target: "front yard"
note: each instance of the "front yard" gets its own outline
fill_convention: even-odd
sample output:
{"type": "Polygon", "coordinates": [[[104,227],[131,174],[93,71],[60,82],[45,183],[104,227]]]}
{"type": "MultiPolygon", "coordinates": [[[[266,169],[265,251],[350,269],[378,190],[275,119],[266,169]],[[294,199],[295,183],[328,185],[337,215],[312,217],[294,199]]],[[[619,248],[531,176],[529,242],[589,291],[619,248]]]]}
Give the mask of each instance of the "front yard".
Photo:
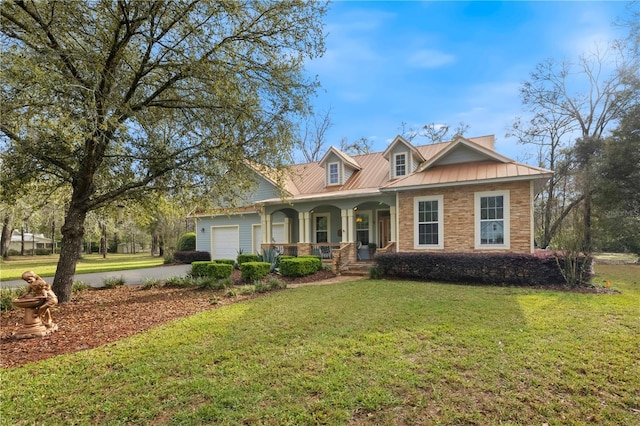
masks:
{"type": "Polygon", "coordinates": [[[597,265],[595,283],[609,281],[621,294],[586,294],[522,288],[468,286],[428,283],[361,280],[333,285],[291,289],[192,315],[101,347],[2,370],[1,424],[186,424],[497,424],[638,424],[640,420],[640,265],[597,265]]]}

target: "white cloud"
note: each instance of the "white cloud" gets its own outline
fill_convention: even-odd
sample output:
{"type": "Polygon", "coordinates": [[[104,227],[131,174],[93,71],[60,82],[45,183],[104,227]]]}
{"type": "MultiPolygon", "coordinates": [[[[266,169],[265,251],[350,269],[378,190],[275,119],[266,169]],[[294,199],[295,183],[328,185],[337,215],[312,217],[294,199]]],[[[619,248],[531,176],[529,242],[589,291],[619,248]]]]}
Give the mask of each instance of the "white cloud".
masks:
{"type": "Polygon", "coordinates": [[[409,65],[421,68],[437,68],[455,61],[455,56],[450,54],[431,49],[422,49],[412,54],[408,59],[409,65]]]}

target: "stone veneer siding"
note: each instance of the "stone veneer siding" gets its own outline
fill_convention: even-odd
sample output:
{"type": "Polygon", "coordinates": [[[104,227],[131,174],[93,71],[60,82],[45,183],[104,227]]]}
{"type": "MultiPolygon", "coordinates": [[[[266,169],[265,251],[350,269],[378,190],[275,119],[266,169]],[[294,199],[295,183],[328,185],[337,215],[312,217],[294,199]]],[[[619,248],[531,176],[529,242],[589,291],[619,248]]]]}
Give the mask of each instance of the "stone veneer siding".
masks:
{"type": "Polygon", "coordinates": [[[471,185],[404,191],[398,193],[399,228],[398,232],[399,238],[398,251],[485,252],[531,253],[533,247],[531,226],[532,222],[532,193],[530,180],[513,182],[477,185],[471,185]],[[475,210],[474,201],[476,192],[496,191],[509,190],[510,200],[510,249],[489,249],[475,250],[475,210]],[[424,196],[443,195],[444,231],[444,249],[415,249],[414,244],[414,235],[416,228],[414,217],[414,198],[424,196]]]}

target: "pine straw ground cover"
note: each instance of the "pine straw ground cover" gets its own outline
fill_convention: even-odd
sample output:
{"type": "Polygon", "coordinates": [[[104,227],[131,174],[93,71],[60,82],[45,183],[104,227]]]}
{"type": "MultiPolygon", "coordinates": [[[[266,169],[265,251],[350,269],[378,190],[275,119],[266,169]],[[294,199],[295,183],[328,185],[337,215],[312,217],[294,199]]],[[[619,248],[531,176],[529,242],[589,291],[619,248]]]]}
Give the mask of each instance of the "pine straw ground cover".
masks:
{"type": "MultiPolygon", "coordinates": [[[[172,288],[166,287],[143,288],[139,285],[127,285],[110,288],[88,289],[73,293],[72,301],[55,306],[52,310],[52,315],[59,328],[56,332],[40,338],[24,339],[17,339],[13,336],[23,323],[23,309],[14,309],[0,314],[0,368],[17,366],[63,354],[94,348],[144,331],[163,323],[210,309],[218,308],[255,297],[258,294],[245,294],[237,290],[230,294],[228,289],[220,290],[207,290],[191,287],[172,288]]],[[[290,286],[331,280],[335,275],[328,271],[320,271],[311,276],[295,278],[280,278],[290,286]]],[[[238,289],[243,284],[240,279],[239,272],[234,271],[234,281],[238,289]]]]}

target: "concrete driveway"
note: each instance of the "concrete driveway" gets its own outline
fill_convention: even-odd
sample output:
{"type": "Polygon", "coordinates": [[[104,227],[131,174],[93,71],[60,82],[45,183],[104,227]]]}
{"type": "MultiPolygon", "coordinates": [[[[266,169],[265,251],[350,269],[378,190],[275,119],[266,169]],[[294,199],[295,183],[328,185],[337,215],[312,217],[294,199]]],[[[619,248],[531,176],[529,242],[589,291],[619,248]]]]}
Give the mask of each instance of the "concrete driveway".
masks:
{"type": "MultiPolygon", "coordinates": [[[[146,278],[160,279],[164,279],[176,276],[184,276],[191,271],[191,265],[168,265],[149,268],[115,271],[94,273],[82,274],[75,274],[73,280],[85,282],[92,287],[103,287],[105,279],[113,277],[117,278],[123,277],[126,285],[130,285],[141,284],[146,278]]],[[[14,288],[26,286],[26,282],[22,280],[11,280],[0,282],[0,288],[14,288]]],[[[52,284],[54,277],[42,277],[47,283],[52,284]]]]}

